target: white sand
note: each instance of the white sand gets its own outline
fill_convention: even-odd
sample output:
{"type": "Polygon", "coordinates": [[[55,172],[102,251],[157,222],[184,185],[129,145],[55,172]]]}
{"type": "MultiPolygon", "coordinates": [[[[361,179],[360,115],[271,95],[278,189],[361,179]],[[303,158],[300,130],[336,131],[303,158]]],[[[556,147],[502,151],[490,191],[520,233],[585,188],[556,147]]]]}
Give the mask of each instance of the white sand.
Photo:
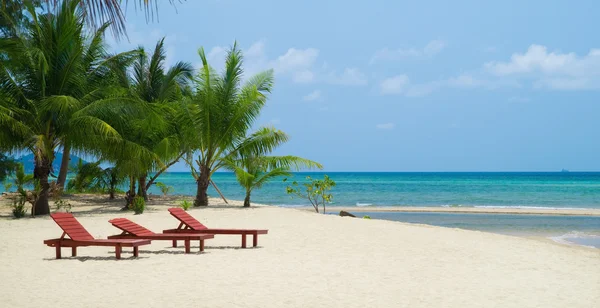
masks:
{"type": "MultiPolygon", "coordinates": [[[[269,234],[259,238],[259,249],[237,249],[241,239],[236,236],[219,236],[207,242],[206,253],[199,254],[195,246],[192,254],[185,255],[181,249],[170,248],[170,243],[156,241],[140,250],[140,259],[131,259],[131,253],[124,254],[125,260],[115,261],[113,249],[108,247],[84,247],[79,249],[79,257],[71,258],[69,249],[63,249],[63,260],[54,260],[54,249],[41,244],[43,240],[60,236],[61,230],[49,217],[17,220],[0,218],[0,307],[344,307],[600,307],[600,250],[571,247],[514,237],[454,229],[405,224],[396,222],[326,216],[299,210],[268,207],[251,209],[229,208],[193,209],[190,213],[212,227],[269,228],[269,234]]],[[[81,223],[95,236],[99,238],[118,233],[106,220],[116,217],[127,217],[155,231],[176,227],[177,223],[164,208],[155,206],[152,211],[139,215],[111,212],[114,208],[104,208],[104,213],[75,213],[81,223]]]]}

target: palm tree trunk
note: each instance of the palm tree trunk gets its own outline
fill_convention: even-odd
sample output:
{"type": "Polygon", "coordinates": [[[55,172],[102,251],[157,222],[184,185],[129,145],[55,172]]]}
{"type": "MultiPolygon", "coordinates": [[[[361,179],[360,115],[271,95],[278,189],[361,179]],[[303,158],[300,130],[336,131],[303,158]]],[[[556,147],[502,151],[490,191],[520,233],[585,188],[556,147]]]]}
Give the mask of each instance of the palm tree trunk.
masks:
{"type": "Polygon", "coordinates": [[[250,207],[250,201],[251,191],[247,191],[246,194],[246,198],[245,196],[243,207],[250,207]]]}
{"type": "Polygon", "coordinates": [[[70,159],[70,145],[67,141],[63,148],[63,154],[59,173],[57,181],[57,187],[62,191],[64,191],[64,189],[66,181],[70,159]]]}
{"type": "Polygon", "coordinates": [[[136,182],[135,177],[133,176],[129,176],[129,192],[128,190],[125,197],[126,203],[126,204],[123,210],[127,210],[132,203],[135,196],[136,182]]]}
{"type": "Polygon", "coordinates": [[[146,175],[145,175],[139,178],[139,180],[138,195],[143,197],[145,201],[148,201],[147,192],[146,179],[146,175]]]}
{"type": "Polygon", "coordinates": [[[200,168],[200,174],[197,180],[197,194],[194,203],[195,206],[208,206],[208,198],[207,191],[210,181],[210,170],[207,166],[201,165],[200,168]]]}
{"type": "Polygon", "coordinates": [[[41,188],[41,190],[33,208],[33,215],[46,215],[50,213],[49,204],[48,200],[49,192],[50,187],[48,179],[50,172],[50,166],[51,162],[47,156],[42,155],[42,157],[35,159],[34,172],[34,178],[38,180],[41,188]]]}

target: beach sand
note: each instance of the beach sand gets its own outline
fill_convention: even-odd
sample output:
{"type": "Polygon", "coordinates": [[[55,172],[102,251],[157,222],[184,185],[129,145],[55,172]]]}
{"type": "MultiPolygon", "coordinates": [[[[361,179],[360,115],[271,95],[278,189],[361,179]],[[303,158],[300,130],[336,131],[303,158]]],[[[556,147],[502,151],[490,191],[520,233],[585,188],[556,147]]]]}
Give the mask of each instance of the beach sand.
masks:
{"type": "MultiPolygon", "coordinates": [[[[78,250],[79,257],[70,257],[69,249],[62,250],[64,259],[54,260],[54,249],[41,244],[44,239],[59,237],[62,230],[48,217],[13,219],[6,217],[8,210],[4,204],[0,221],[0,307],[7,307],[351,307],[597,307],[600,302],[600,250],[555,244],[522,238],[472,231],[316,214],[306,211],[265,206],[246,209],[228,206],[221,206],[190,210],[190,214],[212,227],[269,228],[269,234],[259,237],[259,248],[239,249],[240,236],[218,236],[206,242],[206,252],[199,254],[197,244],[192,246],[192,254],[184,254],[182,248],[170,248],[170,242],[156,241],[140,250],[140,258],[134,260],[128,248],[120,261],[114,260],[114,249],[107,247],[83,247],[78,250]]],[[[91,197],[74,206],[74,214],[93,236],[100,238],[120,233],[106,221],[116,217],[126,217],[156,232],[177,226],[177,221],[166,212],[168,201],[155,200],[143,216],[117,210],[122,202],[107,202],[91,197]]]]}

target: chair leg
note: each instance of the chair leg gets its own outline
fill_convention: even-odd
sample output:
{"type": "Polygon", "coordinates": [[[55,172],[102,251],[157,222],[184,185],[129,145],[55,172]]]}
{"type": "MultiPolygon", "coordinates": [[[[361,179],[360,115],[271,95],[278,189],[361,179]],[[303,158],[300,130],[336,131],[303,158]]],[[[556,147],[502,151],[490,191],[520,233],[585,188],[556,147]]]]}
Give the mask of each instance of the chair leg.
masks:
{"type": "Polygon", "coordinates": [[[77,256],[77,247],[73,246],[72,249],[72,255],[73,257],[77,256]]]}
{"type": "Polygon", "coordinates": [[[246,248],[246,234],[242,234],[241,237],[242,235],[242,248],[246,248]]]}
{"type": "Polygon", "coordinates": [[[138,257],[139,255],[139,247],[137,246],[136,245],[133,249],[133,253],[134,257],[138,257]]]}
{"type": "Polygon", "coordinates": [[[172,243],[172,247],[176,248],[177,246],[177,240],[173,240],[172,243]]]}
{"type": "Polygon", "coordinates": [[[187,238],[184,242],[185,246],[185,253],[190,253],[191,249],[190,248],[190,242],[192,242],[188,239],[187,238]]]}
{"type": "Polygon", "coordinates": [[[198,242],[200,242],[200,252],[203,252],[204,250],[204,240],[202,239],[198,242]]]}
{"type": "Polygon", "coordinates": [[[253,247],[257,247],[258,241],[258,234],[253,234],[253,247]]]}
{"type": "Polygon", "coordinates": [[[57,243],[55,247],[56,247],[56,259],[61,259],[61,245],[57,243]]]}
{"type": "Polygon", "coordinates": [[[121,247],[122,246],[119,245],[115,246],[116,259],[121,259],[121,247]]]}

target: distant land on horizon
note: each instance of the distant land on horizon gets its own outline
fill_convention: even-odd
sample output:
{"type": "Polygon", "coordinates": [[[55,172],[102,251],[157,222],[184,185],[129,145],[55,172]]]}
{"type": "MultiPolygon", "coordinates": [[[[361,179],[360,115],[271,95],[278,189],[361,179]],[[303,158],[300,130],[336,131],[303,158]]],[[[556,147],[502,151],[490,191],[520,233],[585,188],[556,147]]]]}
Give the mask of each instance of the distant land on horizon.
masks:
{"type": "MultiPolygon", "coordinates": [[[[565,174],[572,173],[598,173],[600,170],[593,171],[583,170],[571,170],[563,168],[558,168],[553,171],[528,171],[530,170],[522,171],[514,171],[516,170],[504,171],[497,170],[489,171],[358,171],[346,170],[326,171],[316,170],[293,172],[296,173],[405,173],[409,174],[411,173],[415,174],[424,173],[462,173],[466,174],[471,173],[561,173],[565,174]]],[[[20,157],[16,157],[15,160],[24,164],[26,173],[33,173],[34,161],[33,154],[29,154],[20,157]]],[[[62,152],[56,152],[53,164],[54,173],[57,174],[60,167],[60,163],[62,160],[62,152]]],[[[78,156],[71,154],[70,167],[76,166],[79,159],[81,158],[85,164],[90,162],[78,156]]],[[[168,170],[169,173],[190,173],[190,170],[182,170],[180,166],[177,170],[168,170]]],[[[231,171],[223,170],[219,170],[215,173],[231,173],[231,171]]],[[[105,168],[109,166],[104,162],[101,167],[105,168]]]]}
{"type": "MultiPolygon", "coordinates": [[[[34,154],[29,154],[14,159],[24,165],[25,173],[33,173],[34,167],[34,154]]],[[[60,169],[60,165],[62,160],[63,154],[60,152],[55,154],[55,158],[52,165],[53,167],[53,173],[57,176],[60,169]]],[[[70,162],[69,167],[75,167],[79,161],[80,157],[72,154],[70,158],[70,162]]],[[[84,163],[88,163],[88,161],[82,159],[84,163]]]]}

